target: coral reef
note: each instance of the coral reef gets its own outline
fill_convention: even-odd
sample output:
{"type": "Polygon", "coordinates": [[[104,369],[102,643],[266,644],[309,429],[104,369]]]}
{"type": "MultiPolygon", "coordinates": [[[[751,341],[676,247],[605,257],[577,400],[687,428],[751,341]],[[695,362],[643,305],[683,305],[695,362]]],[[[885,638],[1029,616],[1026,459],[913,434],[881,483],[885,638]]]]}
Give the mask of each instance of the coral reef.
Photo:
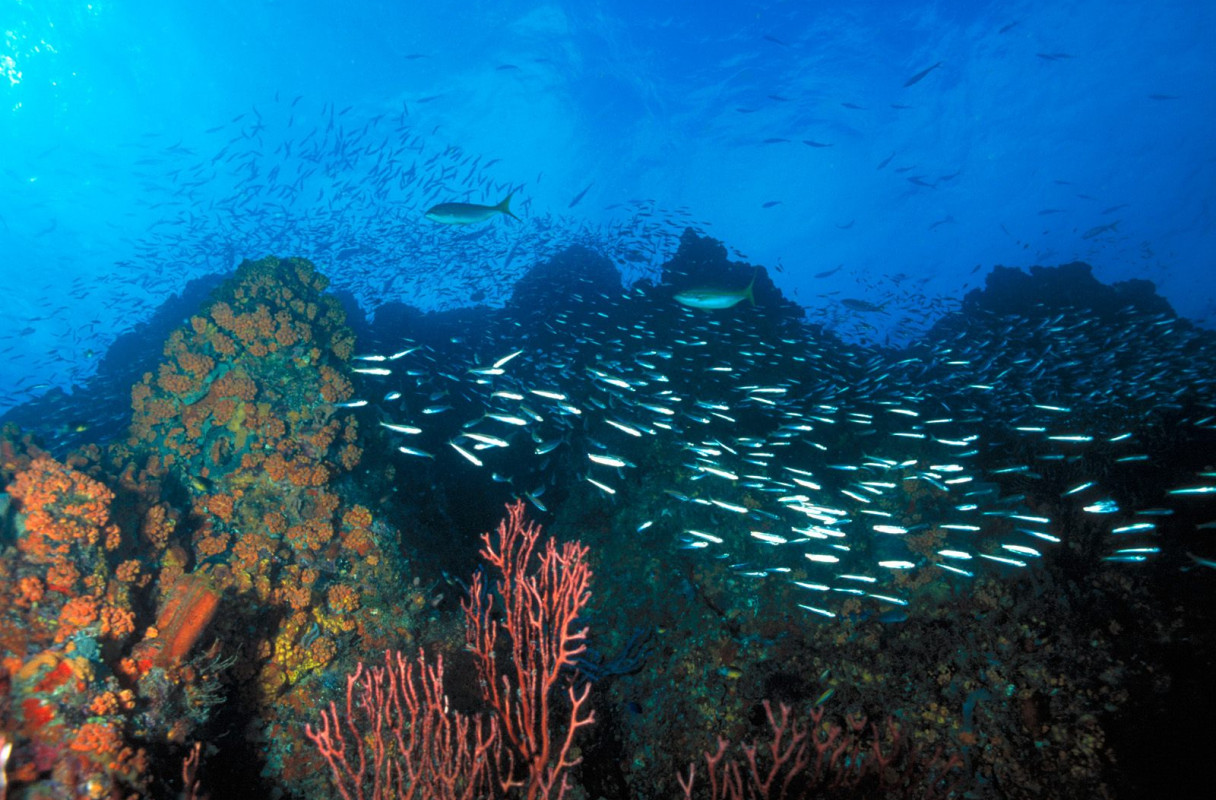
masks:
{"type": "MultiPolygon", "coordinates": [[[[1147,286],[1101,287],[1083,265],[997,276],[916,346],[891,358],[809,331],[761,270],[729,260],[720,244],[687,233],[660,286],[636,286],[625,303],[611,265],[577,250],[533,273],[503,310],[377,316],[376,349],[414,351],[438,382],[411,370],[409,412],[436,411],[429,451],[488,410],[467,387],[510,348],[540,355],[585,414],[619,422],[613,497],[586,482],[588,453],[608,452],[582,424],[528,398],[518,408],[538,425],[520,435],[507,469],[470,482],[435,458],[398,459],[392,440],[355,402],[383,389],[352,368],[354,337],[324,280],[307,261],[271,258],[245,263],[166,339],[162,360],[131,388],[132,424],[123,440],[62,455],[7,427],[0,438],[0,741],[12,744],[6,770],[10,797],[333,796],[327,757],[305,730],[328,705],[327,729],[355,752],[361,733],[333,715],[348,675],[354,675],[353,703],[394,679],[425,697],[424,723],[458,738],[479,710],[494,709],[486,727],[516,758],[497,778],[557,795],[617,797],[735,796],[752,776],[769,787],[812,750],[823,755],[805,783],[828,796],[1110,796],[1161,780],[1156,763],[1177,764],[1203,744],[1163,734],[1206,688],[1212,590],[1203,576],[1211,523],[1200,505],[1153,517],[1186,547],[1180,558],[1129,570],[1093,568],[1109,549],[1110,528],[1062,497],[1067,489],[1100,474],[1112,494],[1157,503],[1141,473],[1119,473],[1109,447],[1048,461],[1019,439],[1002,452],[1033,465],[984,486],[1053,523],[1063,543],[1025,572],[987,572],[949,584],[925,566],[950,534],[938,523],[957,498],[895,463],[867,510],[917,526],[900,539],[856,539],[853,556],[901,558],[912,564],[891,581],[910,607],[884,608],[843,597],[830,623],[807,615],[793,583],[813,577],[805,563],[765,575],[736,558],[705,558],[679,547],[679,531],[702,525],[714,491],[686,468],[689,450],[642,433],[621,400],[641,385],[603,357],[609,343],[645,339],[644,370],[673,397],[728,397],[740,374],[715,370],[734,353],[749,353],[748,380],[841,398],[901,368],[900,386],[947,380],[932,348],[995,341],[993,374],[1050,393],[1070,390],[1073,366],[1052,375],[1040,358],[1101,363],[1104,392],[1090,392],[1079,418],[1110,434],[1134,424],[1146,452],[1180,481],[1209,466],[1211,401],[1193,391],[1198,334],[1170,350],[1177,321],[1167,313],[1109,330],[1087,317],[1074,324],[1038,300],[1061,287],[1085,288],[1099,319],[1117,319],[1127,306],[1160,311],[1147,286]],[[545,560],[548,579],[570,578],[583,602],[513,615],[509,604],[553,594],[553,585],[467,576],[475,534],[508,497],[526,495],[552,532],[587,546],[526,553],[545,560]],[[711,317],[689,337],[667,318],[675,285],[737,284],[755,274],[758,308],[738,317],[711,317]],[[390,662],[381,673],[355,666],[374,652],[445,652],[446,684],[428,661],[390,662]],[[566,739],[560,726],[537,725],[540,696],[557,697],[561,718],[580,728],[595,707],[595,736],[566,739]],[[541,662],[507,628],[578,631],[541,662]],[[1137,393],[1147,374],[1168,403],[1137,393]],[[587,600],[587,559],[601,578],[587,600]],[[677,347],[697,348],[684,364],[668,357],[677,347]],[[588,388],[612,380],[616,396],[588,388]]],[[[1025,395],[990,390],[967,407],[978,433],[998,441],[1025,395]]],[[[874,440],[826,423],[814,440],[835,462],[863,456],[874,440]]],[[[726,412],[742,435],[756,424],[755,408],[723,410],[718,403],[680,408],[680,423],[695,431],[726,412]]],[[[778,534],[759,485],[739,485],[735,500],[756,535],[778,534]]],[[[1014,522],[995,517],[969,537],[978,548],[1014,535],[1014,522]]],[[[931,458],[928,447],[906,440],[899,451],[912,461],[931,458]]],[[[512,560],[497,539],[483,553],[499,568],[512,560]]],[[[986,449],[968,457],[992,474],[999,465],[986,449]]]]}
{"type": "Polygon", "coordinates": [[[148,751],[128,737],[136,695],[108,656],[132,645],[136,631],[136,608],[132,580],[120,567],[122,552],[131,548],[129,538],[110,516],[114,492],[101,482],[13,439],[9,430],[3,444],[5,474],[12,477],[6,490],[14,505],[5,529],[15,543],[0,559],[0,682],[11,705],[0,705],[0,726],[15,731],[15,782],[48,781],[95,797],[149,789],[148,751]]]}
{"type": "Polygon", "coordinates": [[[270,259],[245,263],[164,346],[164,361],[131,389],[133,416],[128,440],[102,451],[92,447],[62,464],[10,431],[2,443],[3,475],[13,505],[8,534],[15,544],[0,560],[7,598],[3,607],[3,678],[12,695],[18,785],[107,786],[142,795],[177,770],[154,776],[146,769],[148,748],[190,742],[210,722],[221,703],[260,722],[246,733],[250,748],[265,742],[268,758],[235,755],[252,763],[244,770],[283,782],[315,780],[316,755],[304,743],[299,714],[320,704],[329,670],[342,671],[351,656],[340,642],[409,642],[418,613],[430,607],[399,595],[381,596],[401,567],[396,536],[342,479],[361,462],[362,446],[357,420],[334,405],[353,397],[349,360],[354,342],[337,302],[323,293],[327,282],[306,261],[270,259]]]}
{"type": "Polygon", "coordinates": [[[149,510],[150,537],[166,543],[159,581],[162,596],[156,639],[145,641],[135,667],[177,662],[220,607],[210,631],[222,641],[244,707],[262,709],[262,738],[273,749],[266,770],[302,776],[311,772],[306,757],[300,757],[301,731],[292,723],[298,710],[316,706],[318,678],[334,667],[340,643],[359,636],[371,641],[409,638],[409,614],[379,614],[396,600],[379,597],[395,566],[396,533],[375,519],[367,507],[346,499],[341,478],[359,465],[362,449],[358,421],[335,406],[354,396],[348,361],[354,342],[337,301],[323,293],[327,282],[305,260],[269,258],[244,264],[165,345],[165,361],[132,390],[134,413],[129,441],[113,453],[114,465],[126,474],[155,476],[160,485],[180,487],[178,522],[171,533],[159,532],[170,512],[149,510]]]}

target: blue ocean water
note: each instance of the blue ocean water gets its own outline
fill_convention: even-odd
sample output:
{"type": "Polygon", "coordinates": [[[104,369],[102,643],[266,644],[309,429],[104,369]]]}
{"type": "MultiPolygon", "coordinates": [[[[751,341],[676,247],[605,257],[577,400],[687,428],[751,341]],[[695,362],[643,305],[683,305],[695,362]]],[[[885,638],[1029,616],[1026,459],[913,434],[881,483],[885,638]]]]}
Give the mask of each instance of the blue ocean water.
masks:
{"type": "Polygon", "coordinates": [[[580,737],[579,797],[681,796],[675,779],[722,735],[738,743],[764,737],[770,700],[854,733],[841,796],[1142,796],[1182,778],[1197,749],[1175,731],[1141,741],[1138,732],[1215,705],[1202,667],[1211,657],[1216,402],[1213,124],[1216,120],[1216,7],[1209,3],[768,3],[6,2],[0,8],[0,421],[17,424],[0,438],[0,575],[4,575],[0,734],[16,744],[9,772],[22,791],[70,792],[24,701],[49,696],[18,632],[39,614],[28,580],[54,584],[44,562],[26,563],[30,443],[117,491],[113,515],[148,578],[118,604],[136,620],[123,642],[89,622],[46,651],[94,664],[90,692],[133,690],[135,706],[88,715],[91,699],[56,696],[56,713],[78,725],[104,717],[153,760],[141,777],[98,767],[98,779],[150,797],[177,791],[186,745],[207,741],[202,782],[214,796],[319,796],[327,781],[301,732],[357,663],[393,646],[448,644],[462,710],[477,683],[453,632],[480,542],[512,499],[561,537],[587,543],[596,572],[579,675],[593,680],[598,727],[580,737]],[[250,311],[266,285],[284,286],[331,348],[311,354],[279,331],[290,365],[247,347],[224,310],[250,311]],[[166,612],[180,571],[215,583],[177,593],[218,603],[175,663],[134,676],[119,662],[183,623],[166,612]],[[864,765],[896,729],[912,742],[904,784],[864,765]],[[309,273],[290,258],[309,260],[346,320],[318,316],[309,273]],[[331,522],[342,545],[305,544],[312,517],[331,522]],[[179,522],[159,539],[148,532],[149,505],[179,522]],[[262,573],[239,566],[264,535],[262,573]],[[320,463],[331,481],[300,475],[320,463]]]}
{"type": "Polygon", "coordinates": [[[8,314],[2,319],[4,405],[87,378],[106,346],[194,276],[227,270],[245,256],[274,251],[314,258],[369,308],[397,298],[426,308],[466,305],[479,289],[493,300],[542,245],[586,237],[618,252],[630,275],[653,273],[686,223],[703,229],[770,270],[784,293],[846,330],[857,323],[835,303],[840,296],[899,305],[918,318],[977,285],[990,267],[1091,261],[1103,282],[1145,277],[1187,318],[1209,322],[1213,311],[1210,135],[1216,73],[1208,48],[1214,11],[1207,3],[710,3],[489,4],[41,2],[7,2],[3,10],[3,197],[0,222],[8,314]],[[496,203],[511,189],[526,222],[451,249],[419,214],[440,197],[496,203]]]}

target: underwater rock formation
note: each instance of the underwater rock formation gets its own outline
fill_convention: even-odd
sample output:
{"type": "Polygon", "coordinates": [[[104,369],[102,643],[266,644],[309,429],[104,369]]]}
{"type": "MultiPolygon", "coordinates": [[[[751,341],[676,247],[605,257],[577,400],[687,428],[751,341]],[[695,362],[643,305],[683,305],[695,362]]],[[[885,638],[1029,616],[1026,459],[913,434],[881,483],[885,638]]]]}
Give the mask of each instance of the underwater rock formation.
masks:
{"type": "Polygon", "coordinates": [[[766,268],[728,259],[726,247],[718,240],[699,234],[691,229],[686,229],[680,238],[678,250],[661,268],[661,280],[655,291],[657,297],[672,297],[683,290],[706,287],[723,288],[742,288],[755,277],[753,292],[756,304],[764,309],[764,317],[768,319],[803,319],[804,311],[799,305],[787,299],[768,276],[766,268]]]}
{"type": "Polygon", "coordinates": [[[1093,277],[1091,265],[1082,262],[1074,262],[1053,267],[1031,266],[1027,271],[998,265],[987,275],[984,289],[973,289],[963,300],[964,312],[982,310],[1002,315],[1019,314],[1030,316],[1050,313],[1063,309],[1089,309],[1100,318],[1113,321],[1128,309],[1150,314],[1176,315],[1167,300],[1156,293],[1156,286],[1150,281],[1139,278],[1105,285],[1093,277]]]}

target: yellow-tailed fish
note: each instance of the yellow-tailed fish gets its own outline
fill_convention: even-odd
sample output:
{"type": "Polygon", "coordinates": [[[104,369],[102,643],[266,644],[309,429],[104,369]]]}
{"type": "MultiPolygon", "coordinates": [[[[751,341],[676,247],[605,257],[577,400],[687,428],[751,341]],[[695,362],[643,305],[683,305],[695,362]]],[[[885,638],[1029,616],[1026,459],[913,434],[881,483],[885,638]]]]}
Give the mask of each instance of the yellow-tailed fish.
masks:
{"type": "Polygon", "coordinates": [[[675,294],[675,300],[686,307],[711,310],[731,308],[745,299],[755,306],[753,290],[758,269],[753,275],[751,282],[743,289],[735,290],[707,287],[688,289],[675,294]]]}
{"type": "Polygon", "coordinates": [[[425,217],[434,222],[450,225],[464,225],[482,222],[500,213],[517,220],[520,219],[510,211],[509,205],[512,195],[509,194],[505,199],[498,204],[493,206],[458,202],[440,204],[432,207],[425,213],[425,217]]]}

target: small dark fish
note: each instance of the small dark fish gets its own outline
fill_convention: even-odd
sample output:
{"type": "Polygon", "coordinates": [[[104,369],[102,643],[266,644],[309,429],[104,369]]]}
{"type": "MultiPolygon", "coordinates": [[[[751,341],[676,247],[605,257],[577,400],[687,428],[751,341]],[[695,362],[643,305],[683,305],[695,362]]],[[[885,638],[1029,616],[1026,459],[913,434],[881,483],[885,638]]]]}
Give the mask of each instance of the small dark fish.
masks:
{"type": "Polygon", "coordinates": [[[1006,33],[1011,30],[1015,27],[1020,24],[1020,20],[1005,25],[999,29],[998,34],[1002,34],[1006,33]]]}
{"type": "Polygon", "coordinates": [[[1088,240],[1104,233],[1111,232],[1117,232],[1117,226],[1122,220],[1116,220],[1115,222],[1105,225],[1096,226],[1088,230],[1082,235],[1082,239],[1088,240]]]}
{"type": "Polygon", "coordinates": [[[788,98],[778,95],[768,95],[768,98],[778,102],[788,102],[789,100],[788,98]]]}
{"type": "Polygon", "coordinates": [[[812,140],[802,140],[804,144],[813,147],[817,148],[821,148],[832,147],[834,143],[825,143],[812,140]]]}
{"type": "Polygon", "coordinates": [[[814,279],[823,279],[829,277],[834,274],[840,271],[843,267],[843,265],[838,265],[838,266],[830,270],[825,271],[818,273],[813,276],[814,279]]]}
{"type": "Polygon", "coordinates": [[[896,153],[894,151],[891,155],[881,161],[876,168],[877,170],[881,170],[887,166],[891,162],[894,157],[896,153]]]}
{"type": "Polygon", "coordinates": [[[575,207],[583,198],[592,186],[593,186],[594,182],[592,182],[572,199],[568,207],[569,208],[575,207]]]}
{"type": "Polygon", "coordinates": [[[763,36],[763,40],[785,47],[790,46],[785,42],[777,38],[770,35],[763,36]]]}
{"type": "Polygon", "coordinates": [[[1038,215],[1043,216],[1064,212],[1062,209],[1052,208],[1046,208],[1038,211],[1038,215]]]}
{"type": "Polygon", "coordinates": [[[856,220],[850,220],[849,222],[844,225],[836,224],[837,229],[846,230],[852,228],[856,220]]]}
{"type": "Polygon", "coordinates": [[[496,71],[518,70],[520,68],[518,66],[511,64],[503,64],[496,67],[496,71]]]}
{"type": "Polygon", "coordinates": [[[914,107],[910,105],[898,104],[890,104],[890,107],[894,109],[901,110],[910,109],[914,107]]]}
{"type": "Polygon", "coordinates": [[[842,305],[851,310],[862,312],[884,312],[884,307],[863,300],[857,299],[846,298],[839,301],[842,305]]]}
{"type": "Polygon", "coordinates": [[[955,223],[956,221],[952,216],[948,215],[948,216],[940,220],[935,221],[930,225],[928,229],[932,230],[936,228],[941,225],[951,223],[955,223]]]}
{"type": "Polygon", "coordinates": [[[910,78],[903,84],[904,88],[910,87],[923,79],[932,72],[932,71],[941,66],[942,62],[939,61],[927,68],[917,73],[910,78]]]}
{"type": "Polygon", "coordinates": [[[782,201],[770,201],[763,203],[762,207],[768,209],[766,208],[771,208],[776,206],[782,204],[782,201]]]}
{"type": "Polygon", "coordinates": [[[1127,202],[1119,205],[1112,206],[1101,211],[1100,214],[1107,214],[1112,213],[1128,206],[1127,202]]]}
{"type": "Polygon", "coordinates": [[[860,106],[856,104],[849,102],[842,102],[841,105],[842,107],[853,110],[866,110],[865,107],[860,106]]]}

